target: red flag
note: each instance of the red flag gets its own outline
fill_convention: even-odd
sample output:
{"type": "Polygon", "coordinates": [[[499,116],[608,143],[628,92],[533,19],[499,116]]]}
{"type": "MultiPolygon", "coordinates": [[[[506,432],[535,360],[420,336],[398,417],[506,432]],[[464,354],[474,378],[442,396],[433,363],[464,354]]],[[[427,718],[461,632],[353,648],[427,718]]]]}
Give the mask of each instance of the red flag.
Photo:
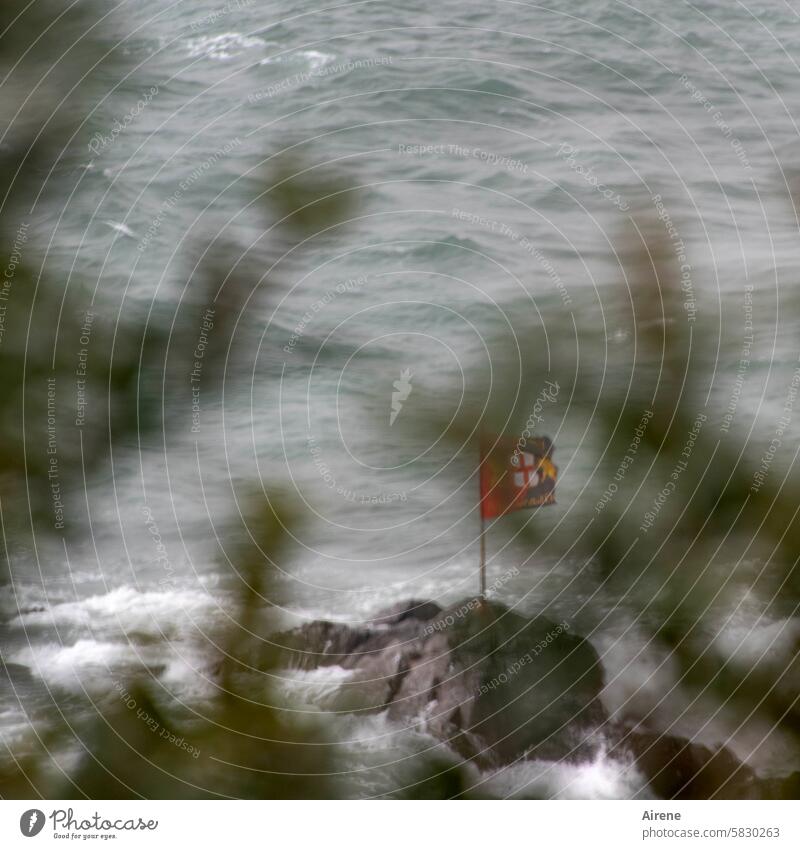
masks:
{"type": "Polygon", "coordinates": [[[516,510],[555,504],[555,488],[558,470],[551,460],[554,449],[551,439],[545,437],[538,437],[516,442],[501,439],[493,443],[485,439],[481,445],[480,485],[481,515],[483,519],[494,518],[516,510]]]}

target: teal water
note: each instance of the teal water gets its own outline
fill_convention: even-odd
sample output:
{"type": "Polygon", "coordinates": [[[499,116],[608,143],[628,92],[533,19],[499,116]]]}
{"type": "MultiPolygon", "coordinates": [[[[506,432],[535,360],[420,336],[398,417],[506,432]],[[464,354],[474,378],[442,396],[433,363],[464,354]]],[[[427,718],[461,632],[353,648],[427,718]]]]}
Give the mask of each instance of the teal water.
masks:
{"type": "MultiPolygon", "coordinates": [[[[288,622],[323,616],[355,620],[408,595],[450,600],[476,591],[477,531],[475,464],[417,426],[430,413],[445,419],[485,396],[488,366],[495,381],[538,380],[546,358],[580,326],[583,346],[603,358],[636,356],[625,313],[618,240],[632,212],[663,213],[683,244],[695,310],[716,369],[708,390],[715,428],[735,395],[735,430],[753,435],[752,451],[760,457],[799,360],[795,331],[797,222],[790,199],[796,166],[800,24],[791,4],[531,3],[350,3],[321,8],[307,3],[140,2],[122,5],[107,23],[130,73],[98,78],[103,90],[79,140],[65,150],[63,169],[79,177],[63,207],[32,215],[32,239],[49,246],[46,265],[57,276],[98,291],[118,308],[178,311],[197,301],[193,261],[204,251],[230,252],[265,278],[238,331],[248,352],[245,385],[173,423],[168,448],[115,453],[113,498],[106,481],[90,493],[93,537],[40,558],[22,551],[13,559],[14,589],[2,601],[9,656],[55,692],[104,693],[110,674],[158,666],[163,686],[181,700],[200,704],[210,694],[201,674],[210,662],[203,630],[224,618],[231,575],[214,541],[237,511],[233,494],[255,479],[270,493],[290,492],[307,518],[279,569],[282,616],[288,622]],[[313,174],[334,172],[351,188],[351,220],[286,254],[263,183],[287,150],[313,174]],[[536,378],[519,372],[495,352],[520,346],[538,352],[536,378]],[[748,287],[753,291],[751,364],[737,384],[748,287]],[[407,369],[413,387],[391,424],[393,385],[407,369]],[[130,634],[153,637],[143,648],[130,634]]],[[[498,590],[498,597],[528,611],[575,617],[613,670],[608,706],[657,704],[665,675],[647,679],[659,661],[619,609],[602,597],[586,605],[589,583],[573,582],[581,564],[541,556],[498,590]]],[[[571,505],[593,473],[595,452],[585,415],[562,398],[544,410],[542,427],[557,436],[560,504],[571,505]]],[[[532,784],[552,795],[627,795],[637,784],[600,762],[573,774],[565,766],[497,779],[503,795],[532,784]]],[[[31,721],[43,723],[50,693],[37,688],[24,712],[15,693],[3,696],[4,739],[20,746],[31,721]]],[[[775,623],[755,596],[740,607],[734,625],[753,642],[775,639],[775,623]]],[[[524,543],[500,527],[490,538],[490,569],[498,574],[523,560],[524,543]]],[[[377,730],[347,719],[354,763],[372,764],[376,753],[363,741],[377,730]]],[[[774,771],[777,745],[768,740],[758,752],[759,769],[774,771]]],[[[729,738],[729,727],[706,729],[710,743],[729,738]]],[[[358,788],[362,795],[382,792],[384,777],[358,788]]],[[[743,752],[758,735],[745,730],[735,742],[743,752]]],[[[612,370],[606,376],[612,387],[626,376],[612,370]]],[[[800,432],[794,420],[784,443],[800,432]]]]}

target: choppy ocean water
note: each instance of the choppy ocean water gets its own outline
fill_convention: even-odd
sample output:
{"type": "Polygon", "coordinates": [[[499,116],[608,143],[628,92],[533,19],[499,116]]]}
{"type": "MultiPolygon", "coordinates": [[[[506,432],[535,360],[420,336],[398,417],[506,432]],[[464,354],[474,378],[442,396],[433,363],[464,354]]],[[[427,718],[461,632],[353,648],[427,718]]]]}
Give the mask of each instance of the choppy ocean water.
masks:
{"type": "MultiPolygon", "coordinates": [[[[106,697],[110,677],[149,667],[176,699],[201,705],[213,688],[205,632],[225,617],[231,577],[214,544],[235,508],[231,487],[257,479],[269,491],[292,491],[310,518],[280,568],[281,622],[322,617],[356,621],[402,597],[455,600],[477,589],[477,483],[468,464],[449,466],[447,449],[414,426],[428,412],[452,414],[475,389],[471,374],[485,374],[487,340],[527,343],[543,354],[578,322],[584,346],[633,358],[635,337],[626,323],[616,242],[631,211],[663,212],[682,242],[697,316],[707,324],[715,370],[709,394],[716,428],[734,396],[736,429],[754,432],[751,451],[762,453],[797,366],[796,220],[791,201],[797,146],[798,15],[789,4],[582,4],[415,4],[359,3],[330,7],[205,1],[189,3],[140,2],[112,17],[113,33],[132,70],[125,78],[100,79],[109,93],[88,119],[86,142],[67,151],[62,167],[82,176],[63,210],[33,217],[31,238],[48,245],[48,267],[135,308],[191,302],[193,261],[199,247],[222,251],[234,243],[250,264],[271,260],[263,303],[249,312],[240,330],[252,352],[248,386],[177,425],[167,453],[151,448],[115,457],[113,500],[105,486],[90,494],[92,539],[12,558],[13,585],[1,600],[7,659],[33,671],[24,700],[7,690],[1,704],[4,741],[19,745],[31,723],[45,723],[52,692],[106,697]],[[310,168],[332,167],[353,189],[352,221],[284,256],[258,210],[260,176],[287,149],[310,168]],[[393,382],[410,370],[414,388],[390,425],[393,382]],[[736,379],[751,292],[753,347],[747,373],[736,379]]],[[[605,699],[609,710],[654,712],[659,722],[687,733],[702,724],[704,706],[661,701],[671,670],[613,599],[593,595],[577,560],[526,557],[523,542],[499,527],[489,540],[490,571],[525,565],[496,595],[523,612],[571,617],[602,654],[610,678],[605,699]]],[[[638,792],[641,779],[602,759],[581,767],[536,763],[487,779],[499,795],[624,796],[638,792]]],[[[569,506],[593,473],[594,452],[584,419],[564,398],[546,408],[543,425],[558,436],[559,502],[569,506]]],[[[773,613],[755,592],[719,617],[736,651],[781,651],[797,637],[797,621],[773,613]]],[[[338,730],[351,739],[353,767],[378,764],[387,737],[396,760],[426,743],[385,724],[347,719],[338,730]]],[[[703,729],[703,742],[727,742],[766,774],[781,773],[780,741],[761,742],[760,728],[734,731],[721,720],[703,729]]],[[[396,777],[388,769],[368,771],[358,795],[387,793],[396,777]]],[[[285,686],[312,689],[327,682],[291,680],[285,686]]],[[[800,431],[795,419],[783,434],[787,447],[800,431]]]]}

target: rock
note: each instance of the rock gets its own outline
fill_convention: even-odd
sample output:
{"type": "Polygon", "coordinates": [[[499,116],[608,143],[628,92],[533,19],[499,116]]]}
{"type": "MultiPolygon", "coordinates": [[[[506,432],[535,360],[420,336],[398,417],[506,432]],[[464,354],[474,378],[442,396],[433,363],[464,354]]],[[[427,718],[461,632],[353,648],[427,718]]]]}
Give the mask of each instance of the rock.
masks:
{"type": "Polygon", "coordinates": [[[585,639],[570,633],[566,623],[557,624],[541,616],[530,620],[496,603],[469,599],[444,611],[433,602],[407,601],[377,614],[370,622],[356,628],[329,622],[314,622],[276,638],[289,665],[306,669],[335,663],[354,672],[340,688],[335,709],[366,712],[386,710],[393,720],[424,728],[463,756],[485,766],[503,765],[526,756],[579,759],[596,752],[595,731],[606,719],[599,697],[604,678],[597,654],[585,639]]]}
{"type": "Polygon", "coordinates": [[[409,600],[394,605],[379,612],[374,619],[368,621],[373,625],[391,625],[409,619],[426,622],[438,617],[442,613],[442,609],[438,604],[428,601],[409,600]]]}
{"type": "Polygon", "coordinates": [[[482,608],[477,616],[461,618],[450,634],[451,651],[458,665],[466,669],[473,687],[476,671],[479,675],[477,697],[464,705],[467,730],[490,742],[493,752],[503,763],[517,758],[522,754],[549,759],[578,759],[591,756],[596,750],[594,731],[607,719],[599,698],[604,683],[602,668],[596,652],[584,638],[570,633],[565,622],[558,625],[543,617],[529,620],[498,605],[482,608]]]}
{"type": "Polygon", "coordinates": [[[759,779],[756,784],[759,794],[750,798],[771,799],[785,799],[796,800],[800,799],[800,771],[782,778],[759,779]]]}
{"type": "Polygon", "coordinates": [[[701,799],[718,798],[722,799],[761,798],[760,783],[752,769],[740,761],[727,749],[723,747],[712,749],[679,737],[631,731],[621,733],[617,746],[621,750],[630,753],[638,769],[648,780],[651,790],[659,797],[665,799],[701,799]]]}
{"type": "Polygon", "coordinates": [[[432,602],[412,600],[396,604],[355,627],[320,620],[276,637],[288,665],[305,669],[336,664],[351,670],[351,677],[341,685],[329,709],[362,712],[386,711],[391,720],[423,729],[481,768],[493,768],[524,758],[579,761],[593,759],[601,746],[622,764],[634,765],[646,777],[651,793],[663,799],[746,799],[799,798],[800,773],[777,779],[762,779],[724,747],[712,749],[679,737],[635,730],[608,720],[599,698],[604,682],[599,657],[588,641],[570,632],[567,623],[557,624],[544,617],[526,618],[501,605],[472,598],[444,610],[432,602]]]}
{"type": "Polygon", "coordinates": [[[337,664],[351,671],[351,676],[339,689],[329,709],[359,712],[385,711],[393,721],[424,729],[462,757],[484,768],[494,768],[522,758],[580,761],[593,759],[603,745],[609,756],[638,769],[649,782],[649,791],[663,799],[775,799],[800,797],[800,772],[784,778],[762,779],[724,747],[710,748],[675,736],[639,731],[608,720],[599,698],[604,682],[599,656],[587,640],[570,632],[567,622],[558,624],[544,617],[528,619],[499,604],[471,598],[444,610],[433,602],[410,600],[394,605],[355,627],[320,620],[276,637],[288,665],[305,669],[337,664]]]}

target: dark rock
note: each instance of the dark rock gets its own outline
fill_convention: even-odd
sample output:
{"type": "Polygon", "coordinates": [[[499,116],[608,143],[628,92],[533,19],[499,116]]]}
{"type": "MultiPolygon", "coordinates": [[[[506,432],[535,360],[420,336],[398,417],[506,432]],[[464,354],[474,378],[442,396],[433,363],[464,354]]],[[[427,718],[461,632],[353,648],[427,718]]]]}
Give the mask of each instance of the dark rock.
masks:
{"type": "Polygon", "coordinates": [[[598,697],[604,681],[598,655],[587,641],[546,618],[527,619],[498,604],[470,599],[445,611],[432,602],[409,601],[380,612],[370,623],[355,628],[328,622],[314,622],[275,638],[284,647],[288,665],[308,669],[333,663],[354,671],[350,679],[341,686],[334,706],[338,710],[363,711],[387,710],[393,720],[423,727],[462,755],[483,765],[505,764],[527,755],[551,758],[581,758],[595,751],[594,732],[606,719],[598,697]]]}
{"type": "Polygon", "coordinates": [[[362,712],[386,711],[392,720],[426,730],[462,757],[482,767],[495,767],[524,757],[579,761],[593,758],[602,743],[610,756],[641,771],[654,795],[666,799],[795,799],[800,797],[800,772],[784,778],[762,779],[724,747],[713,749],[679,737],[635,730],[608,720],[599,698],[604,682],[600,661],[590,642],[542,616],[530,620],[498,604],[472,598],[444,610],[432,602],[410,600],[379,612],[372,620],[354,627],[325,621],[313,622],[275,638],[289,666],[307,669],[337,664],[353,672],[339,689],[329,709],[362,712]]]}
{"type": "Polygon", "coordinates": [[[761,779],[755,782],[760,794],[751,798],[770,799],[778,800],[781,799],[796,800],[800,799],[800,772],[795,772],[786,777],[780,778],[761,779]]]}
{"type": "Polygon", "coordinates": [[[462,689],[476,695],[457,706],[457,715],[465,731],[478,736],[489,744],[493,756],[505,763],[524,755],[552,759],[579,759],[591,756],[596,750],[594,731],[607,719],[599,698],[604,683],[602,668],[597,654],[588,641],[568,631],[568,626],[540,617],[530,620],[498,605],[485,605],[472,616],[462,616],[449,631],[450,651],[457,668],[464,672],[454,678],[455,692],[444,692],[442,701],[451,704],[457,700],[462,689]]]}
{"type": "Polygon", "coordinates": [[[288,658],[291,666],[303,669],[311,669],[326,665],[337,665],[350,656],[352,649],[360,639],[365,638],[368,632],[361,630],[355,630],[346,625],[322,620],[317,620],[292,631],[277,636],[275,641],[281,647],[288,658]]]}
{"type": "Polygon", "coordinates": [[[619,750],[630,753],[638,769],[648,780],[651,790],[659,797],[665,799],[701,799],[718,798],[722,799],[761,798],[759,783],[752,769],[737,759],[728,749],[721,747],[713,749],[675,736],[629,731],[622,735],[618,744],[619,750]]]}
{"type": "Polygon", "coordinates": [[[394,605],[379,612],[368,624],[375,626],[396,624],[407,619],[413,619],[426,622],[437,617],[442,613],[442,609],[438,604],[429,601],[409,600],[394,605]]]}

